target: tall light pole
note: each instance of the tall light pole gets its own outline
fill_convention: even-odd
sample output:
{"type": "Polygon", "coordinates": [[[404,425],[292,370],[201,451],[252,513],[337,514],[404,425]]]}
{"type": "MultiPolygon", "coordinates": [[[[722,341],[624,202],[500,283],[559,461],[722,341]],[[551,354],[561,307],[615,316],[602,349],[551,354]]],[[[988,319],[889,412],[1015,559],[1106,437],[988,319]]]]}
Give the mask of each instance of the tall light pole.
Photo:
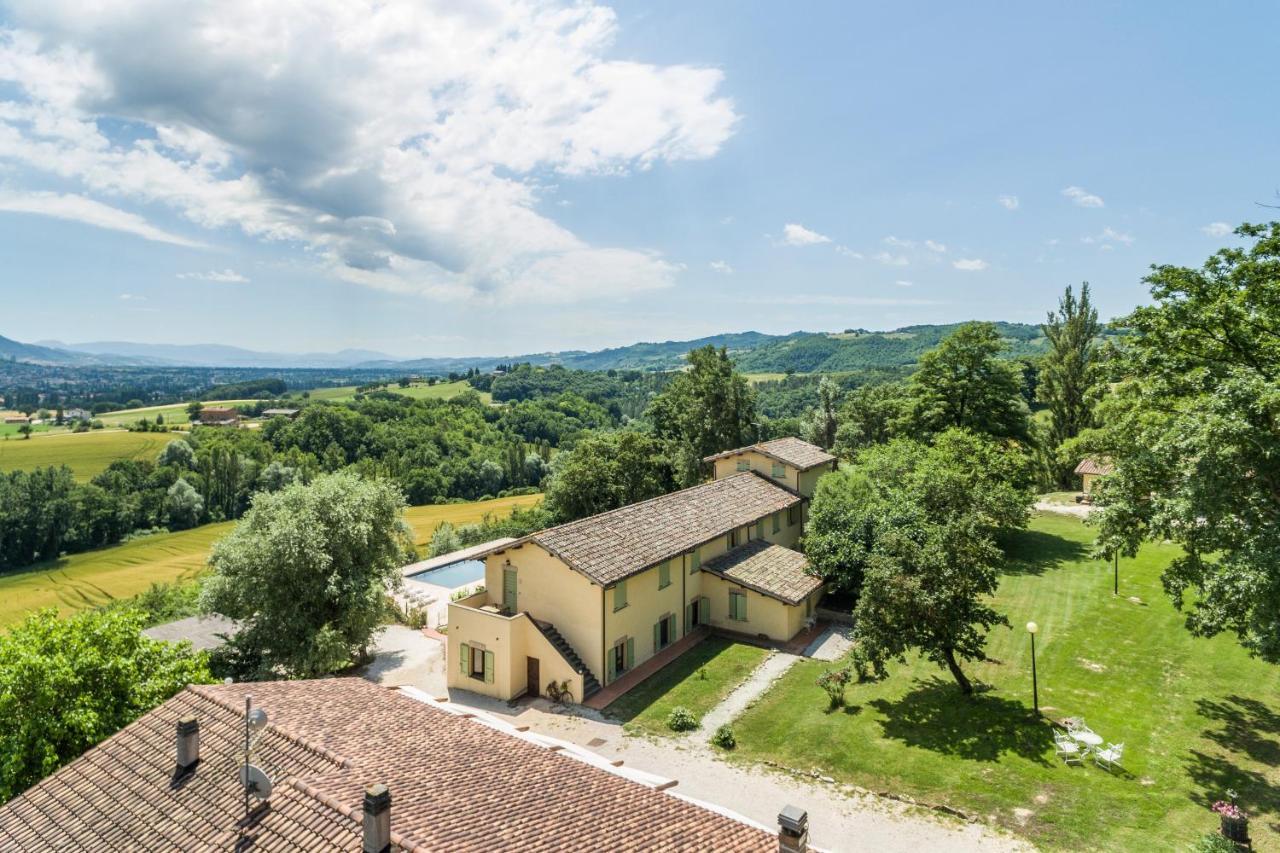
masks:
{"type": "Polygon", "coordinates": [[[1035,636],[1038,631],[1038,625],[1033,621],[1027,623],[1026,628],[1030,636],[1031,646],[1031,657],[1033,681],[1033,707],[1036,715],[1039,716],[1038,699],[1038,688],[1035,651],[1035,636]]]}
{"type": "Polygon", "coordinates": [[[1118,596],[1118,562],[1119,554],[1118,550],[1114,554],[1113,595],[1118,596]]]}

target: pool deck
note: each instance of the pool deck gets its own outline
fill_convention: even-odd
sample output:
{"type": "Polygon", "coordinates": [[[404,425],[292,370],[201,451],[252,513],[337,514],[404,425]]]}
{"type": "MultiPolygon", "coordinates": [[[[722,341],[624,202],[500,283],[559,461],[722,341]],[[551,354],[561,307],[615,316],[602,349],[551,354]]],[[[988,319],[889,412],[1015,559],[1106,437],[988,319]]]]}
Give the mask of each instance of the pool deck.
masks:
{"type": "Polygon", "coordinates": [[[402,575],[406,577],[466,560],[473,559],[476,555],[515,541],[512,537],[505,537],[473,546],[453,552],[410,564],[402,568],[402,575]]]}

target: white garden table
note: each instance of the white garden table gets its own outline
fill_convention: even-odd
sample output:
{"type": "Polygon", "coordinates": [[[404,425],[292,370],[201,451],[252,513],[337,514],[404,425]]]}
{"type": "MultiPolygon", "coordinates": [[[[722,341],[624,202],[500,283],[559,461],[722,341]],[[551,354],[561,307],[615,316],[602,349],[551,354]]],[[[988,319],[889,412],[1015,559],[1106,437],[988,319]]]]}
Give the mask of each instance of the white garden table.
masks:
{"type": "Polygon", "coordinates": [[[1077,742],[1090,748],[1094,748],[1100,746],[1103,742],[1103,738],[1099,735],[1091,731],[1081,731],[1077,730],[1069,732],[1069,736],[1077,742]]]}

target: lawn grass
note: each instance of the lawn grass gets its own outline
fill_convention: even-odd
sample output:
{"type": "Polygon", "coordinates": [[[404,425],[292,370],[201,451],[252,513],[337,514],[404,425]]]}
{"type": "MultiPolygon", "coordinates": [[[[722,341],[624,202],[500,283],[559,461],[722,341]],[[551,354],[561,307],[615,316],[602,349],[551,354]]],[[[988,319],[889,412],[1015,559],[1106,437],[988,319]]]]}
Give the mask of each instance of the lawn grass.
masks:
{"type": "Polygon", "coordinates": [[[699,719],[720,702],[749,676],[768,654],[767,649],[710,636],[609,705],[604,712],[622,721],[627,732],[654,735],[676,735],[666,725],[667,717],[676,706],[684,706],[699,719]],[[706,677],[700,677],[704,669],[706,677]]]}
{"type": "Polygon", "coordinates": [[[1065,506],[1078,506],[1080,503],[1077,499],[1081,493],[1074,491],[1060,491],[1041,494],[1040,499],[1047,503],[1065,506]]]}
{"type": "Polygon", "coordinates": [[[80,433],[63,432],[45,435],[37,435],[25,440],[0,440],[0,471],[25,470],[47,466],[68,465],[78,481],[87,481],[104,470],[116,459],[154,459],[168,442],[182,436],[168,432],[152,433],[130,432],[119,430],[93,430],[80,433]]]}
{"type": "Polygon", "coordinates": [[[1280,850],[1280,669],[1249,658],[1230,637],[1192,638],[1160,587],[1159,573],[1176,552],[1171,546],[1145,545],[1137,558],[1120,561],[1120,598],[1111,596],[1111,568],[1086,556],[1093,532],[1074,518],[1043,513],[1009,543],[1010,559],[994,603],[1014,627],[992,629],[986,663],[966,665],[966,671],[991,689],[973,698],[963,698],[946,672],[921,659],[892,667],[887,681],[848,688],[848,708],[829,713],[825,695],[813,682],[828,664],[802,661],[735,723],[737,761],[772,759],[791,767],[813,768],[873,790],[889,790],[964,809],[1020,834],[1046,849],[1178,850],[1218,825],[1208,806],[1234,787],[1249,812],[1256,850],[1280,850]],[[1037,659],[1042,710],[1053,717],[1080,715],[1107,740],[1126,743],[1125,772],[1112,776],[1093,766],[1067,767],[1054,758],[1050,728],[1032,716],[1029,642],[1024,624],[1038,622],[1037,659]]]}
{"type": "MultiPolygon", "coordinates": [[[[126,543],[66,557],[22,571],[0,575],[0,626],[12,625],[33,609],[55,607],[64,614],[136,595],[155,583],[190,581],[204,570],[213,542],[230,532],[235,522],[227,522],[174,533],[163,533],[142,537],[126,543]]],[[[509,514],[513,508],[538,502],[540,494],[492,501],[410,507],[404,512],[419,545],[423,545],[440,522],[467,523],[481,520],[487,514],[498,516],[509,514]]]]}

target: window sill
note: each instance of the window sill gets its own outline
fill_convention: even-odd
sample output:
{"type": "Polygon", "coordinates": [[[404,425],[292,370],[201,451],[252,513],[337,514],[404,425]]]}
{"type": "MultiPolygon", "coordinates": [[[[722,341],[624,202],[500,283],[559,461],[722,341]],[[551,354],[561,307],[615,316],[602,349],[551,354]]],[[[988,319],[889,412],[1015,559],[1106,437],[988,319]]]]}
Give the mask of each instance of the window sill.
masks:
{"type": "Polygon", "coordinates": [[[486,681],[483,673],[477,674],[473,673],[468,676],[473,680],[476,680],[482,682],[486,681]]]}
{"type": "Polygon", "coordinates": [[[658,586],[658,590],[662,590],[667,588],[671,586],[671,582],[669,581],[665,584],[661,584],[658,586]]]}
{"type": "Polygon", "coordinates": [[[630,605],[626,604],[622,604],[624,605],[614,607],[613,610],[614,613],[620,612],[620,611],[625,609],[630,605]]]}

